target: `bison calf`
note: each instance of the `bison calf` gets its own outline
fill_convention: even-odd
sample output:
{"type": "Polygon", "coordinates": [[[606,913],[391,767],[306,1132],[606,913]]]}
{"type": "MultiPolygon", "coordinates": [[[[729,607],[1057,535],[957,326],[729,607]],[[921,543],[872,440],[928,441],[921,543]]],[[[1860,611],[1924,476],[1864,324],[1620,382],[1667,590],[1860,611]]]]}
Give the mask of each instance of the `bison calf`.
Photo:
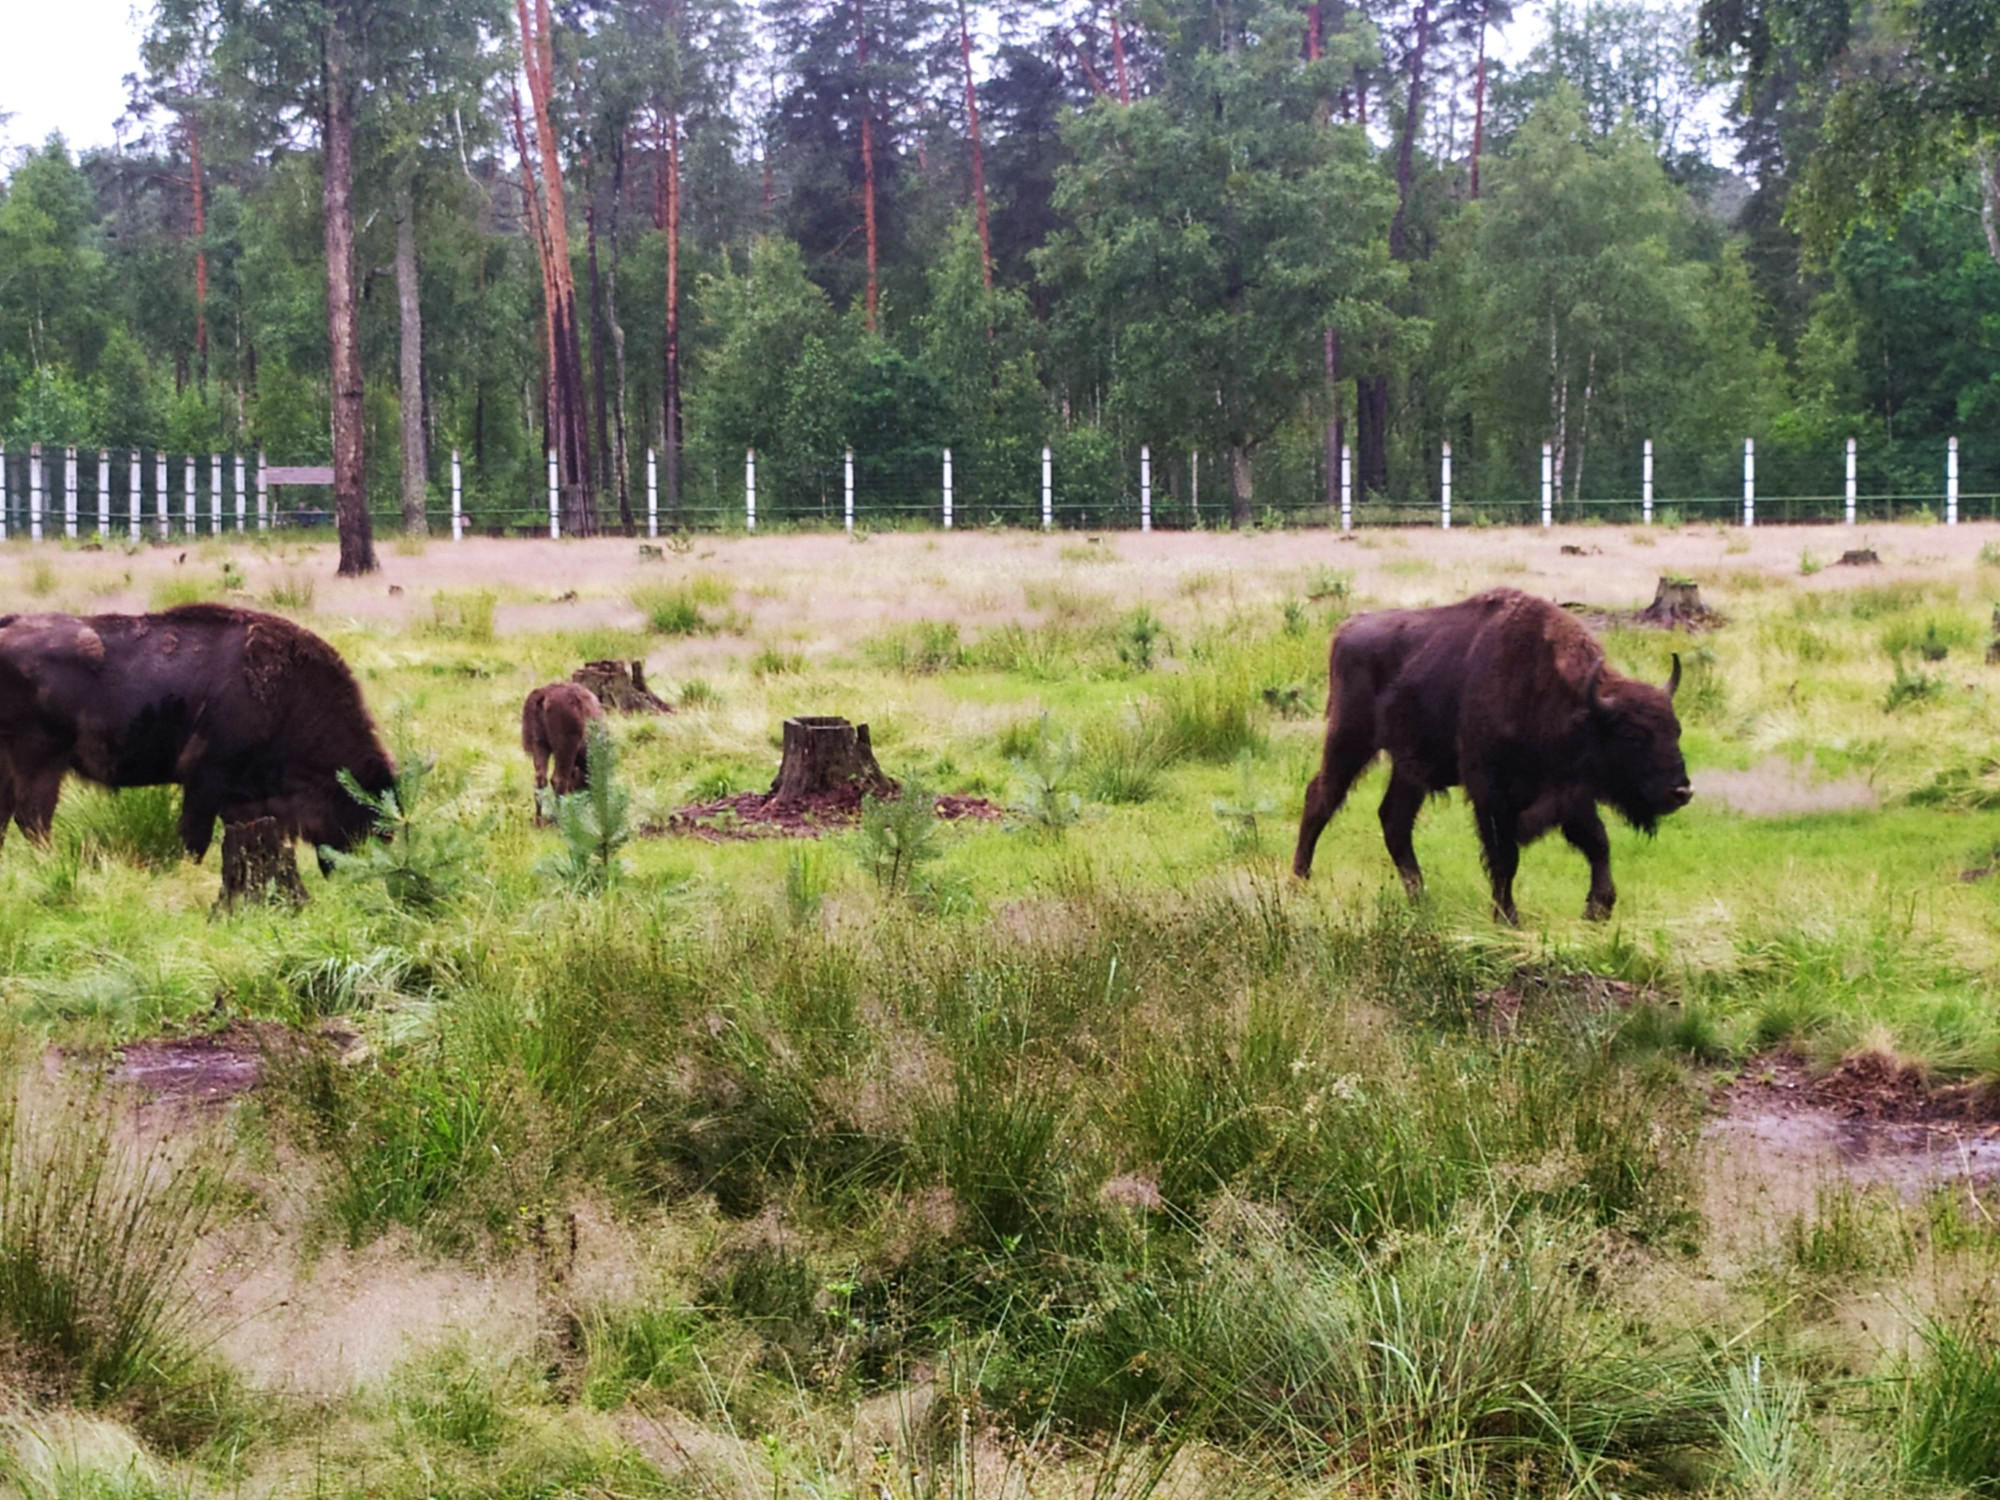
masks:
{"type": "Polygon", "coordinates": [[[545,821],[541,793],[552,784],[557,797],[574,793],[588,786],[588,725],[604,716],[602,707],[594,692],[575,683],[560,682],[532,690],[525,699],[522,717],[522,744],[534,764],[535,775],[536,821],[545,821]]]}
{"type": "Polygon", "coordinates": [[[1413,898],[1422,892],[1422,874],[1411,843],[1414,820],[1425,798],[1462,784],[1473,808],[1497,917],[1517,922],[1513,891],[1520,847],[1556,827],[1590,863],[1591,881],[1584,916],[1597,921],[1609,916],[1615,901],[1607,834],[1596,805],[1603,802],[1647,834],[1692,797],[1671,699],[1681,677],[1678,654],[1665,690],[1627,678],[1607,665],[1602,648],[1577,621],[1549,602],[1502,588],[1450,606],[1359,615],[1339,629],[1330,648],[1330,688],[1321,768],[1308,785],[1294,862],[1295,876],[1308,878],[1316,842],[1353,783],[1379,752],[1388,754],[1393,770],[1379,813],[1387,849],[1413,898]]]}

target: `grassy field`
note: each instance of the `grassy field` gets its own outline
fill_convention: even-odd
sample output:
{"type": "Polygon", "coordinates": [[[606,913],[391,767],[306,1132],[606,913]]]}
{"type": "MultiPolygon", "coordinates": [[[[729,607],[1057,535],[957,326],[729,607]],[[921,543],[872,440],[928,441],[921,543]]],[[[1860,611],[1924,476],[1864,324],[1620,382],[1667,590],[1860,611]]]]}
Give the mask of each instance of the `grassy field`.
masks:
{"type": "Polygon", "coordinates": [[[175,793],[66,791],[52,847],[0,852],[0,1495],[1082,1497],[1975,1495],[2000,1488],[2000,1237],[1987,1196],[1986,1085],[2000,1081],[2000,666],[1986,665],[2000,590],[2000,528],[1906,526],[1858,534],[1705,528],[1216,535],[828,534],[699,540],[644,556],[633,541],[387,544],[377,578],[336,582],[325,547],[249,540],[140,551],[0,547],[4,608],[117,609],[223,597],[297,617],[343,651],[407,773],[398,839],[310,888],[307,907],[213,913],[218,875],[178,856],[175,793]],[[1464,803],[1433,803],[1416,831],[1431,894],[1411,909],[1380,846],[1377,769],[1326,833],[1310,887],[1284,874],[1318,736],[1328,632],[1350,613],[1512,585],[1615,616],[1645,604],[1662,574],[1693,577],[1725,623],[1693,638],[1607,624],[1614,660],[1657,680],[1677,648],[1694,804],[1651,840],[1614,826],[1617,919],[1583,923],[1584,864],[1557,839],[1524,856],[1518,931],[1493,927],[1464,803]],[[783,718],[800,712],[864,720],[891,776],[1000,805],[1004,819],[943,825],[894,817],[815,842],[664,834],[674,808],[769,784],[783,718]],[[623,846],[536,826],[517,716],[526,691],[599,657],[641,658],[675,715],[615,724],[623,846]],[[1821,566],[1865,540],[1880,567],[1821,566]]]}

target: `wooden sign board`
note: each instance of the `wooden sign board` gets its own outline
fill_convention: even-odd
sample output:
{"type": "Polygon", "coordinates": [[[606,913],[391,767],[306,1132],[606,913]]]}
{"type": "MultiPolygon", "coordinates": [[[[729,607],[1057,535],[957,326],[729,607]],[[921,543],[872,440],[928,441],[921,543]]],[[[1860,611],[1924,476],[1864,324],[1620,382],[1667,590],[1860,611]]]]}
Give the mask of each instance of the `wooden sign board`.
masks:
{"type": "Polygon", "coordinates": [[[270,485],[331,485],[334,481],[334,469],[330,466],[269,466],[264,471],[265,482],[270,485]]]}

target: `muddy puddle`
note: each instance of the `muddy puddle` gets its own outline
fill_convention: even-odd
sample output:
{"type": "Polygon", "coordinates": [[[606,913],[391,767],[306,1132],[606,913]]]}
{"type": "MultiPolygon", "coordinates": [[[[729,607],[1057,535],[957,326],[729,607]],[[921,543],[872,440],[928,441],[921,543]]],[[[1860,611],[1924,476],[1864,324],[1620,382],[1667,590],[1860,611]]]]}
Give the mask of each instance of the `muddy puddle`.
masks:
{"type": "Polygon", "coordinates": [[[2000,1181],[2000,1102],[1979,1086],[1927,1087],[1919,1074],[1879,1055],[1850,1058],[1829,1072],[1815,1074],[1801,1058],[1782,1053],[1757,1060],[1715,1099],[1719,1112],[1704,1129],[1709,1143],[1740,1178],[1739,1189],[1776,1201],[1769,1205],[1789,1211],[1809,1209],[1819,1185],[1830,1180],[1887,1188],[1914,1199],[1944,1181],[2000,1181]]]}

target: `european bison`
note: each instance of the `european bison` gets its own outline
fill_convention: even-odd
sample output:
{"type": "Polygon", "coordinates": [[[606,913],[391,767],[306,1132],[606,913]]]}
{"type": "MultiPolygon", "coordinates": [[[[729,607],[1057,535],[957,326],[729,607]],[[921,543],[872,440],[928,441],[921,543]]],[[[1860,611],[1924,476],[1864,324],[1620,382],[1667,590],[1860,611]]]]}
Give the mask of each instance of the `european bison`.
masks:
{"type": "Polygon", "coordinates": [[[1450,606],[1359,615],[1337,631],[1330,652],[1330,690],[1321,770],[1308,785],[1294,863],[1295,876],[1308,878],[1316,841],[1358,776],[1380,751],[1389,754],[1393,773],[1379,813],[1387,848],[1413,897],[1422,892],[1422,877],[1410,836],[1424,798],[1462,784],[1473,807],[1497,917],[1511,924],[1518,920],[1512,890],[1520,846],[1557,827],[1591,864],[1586,919],[1607,918],[1615,902],[1607,834],[1595,805],[1603,801],[1645,833],[1692,798],[1671,699],[1681,677],[1678,654],[1665,690],[1629,679],[1607,665],[1602,647],[1560,607],[1502,588],[1450,606]]]}
{"type": "Polygon", "coordinates": [[[371,793],[390,787],[395,772],[346,664],[323,640],[284,618],[213,604],[194,604],[151,615],[0,615],[0,836],[10,817],[30,840],[46,841],[64,777],[72,772],[111,788],[174,783],[184,789],[179,829],[184,848],[198,861],[206,854],[217,817],[231,824],[272,816],[287,836],[346,850],[369,832],[373,816],[338,784],[343,769],[371,793]]]}
{"type": "Polygon", "coordinates": [[[572,682],[558,682],[530,691],[524,703],[522,718],[522,744],[535,765],[536,821],[543,820],[541,791],[552,784],[557,797],[584,790],[588,783],[587,735],[589,722],[603,718],[601,702],[591,690],[572,682]],[[550,776],[551,761],[555,772],[550,776]]]}

